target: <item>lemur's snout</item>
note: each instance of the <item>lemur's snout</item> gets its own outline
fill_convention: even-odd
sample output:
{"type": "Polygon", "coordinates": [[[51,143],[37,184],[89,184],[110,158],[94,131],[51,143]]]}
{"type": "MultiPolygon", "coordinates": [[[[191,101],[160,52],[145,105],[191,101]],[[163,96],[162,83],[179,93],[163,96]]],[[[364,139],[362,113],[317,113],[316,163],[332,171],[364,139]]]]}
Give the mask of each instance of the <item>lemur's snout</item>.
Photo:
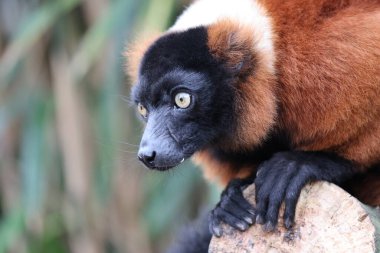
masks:
{"type": "Polygon", "coordinates": [[[143,136],[143,140],[141,142],[139,150],[137,154],[138,158],[144,165],[150,169],[159,170],[167,170],[174,167],[178,165],[184,161],[184,156],[182,152],[174,147],[170,142],[163,140],[159,137],[153,137],[148,134],[144,136],[150,136],[150,140],[146,140],[143,136]]]}
{"type": "Polygon", "coordinates": [[[138,153],[138,158],[142,163],[143,161],[144,165],[150,168],[154,168],[155,166],[155,161],[154,163],[156,156],[157,152],[151,149],[147,148],[140,148],[139,152],[138,153]]]}
{"type": "Polygon", "coordinates": [[[137,156],[141,162],[143,162],[146,166],[150,168],[154,167],[154,159],[156,156],[156,151],[152,151],[151,153],[139,153],[137,156]]]}

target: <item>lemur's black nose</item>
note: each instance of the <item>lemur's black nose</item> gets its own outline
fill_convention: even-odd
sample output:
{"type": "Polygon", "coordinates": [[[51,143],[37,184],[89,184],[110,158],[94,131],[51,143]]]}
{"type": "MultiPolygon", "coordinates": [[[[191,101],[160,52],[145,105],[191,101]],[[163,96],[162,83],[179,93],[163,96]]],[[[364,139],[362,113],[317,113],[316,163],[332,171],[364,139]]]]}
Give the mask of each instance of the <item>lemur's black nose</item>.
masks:
{"type": "Polygon", "coordinates": [[[140,150],[138,154],[138,159],[142,162],[148,167],[151,168],[155,167],[155,163],[154,162],[156,155],[156,151],[150,150],[140,150]]]}

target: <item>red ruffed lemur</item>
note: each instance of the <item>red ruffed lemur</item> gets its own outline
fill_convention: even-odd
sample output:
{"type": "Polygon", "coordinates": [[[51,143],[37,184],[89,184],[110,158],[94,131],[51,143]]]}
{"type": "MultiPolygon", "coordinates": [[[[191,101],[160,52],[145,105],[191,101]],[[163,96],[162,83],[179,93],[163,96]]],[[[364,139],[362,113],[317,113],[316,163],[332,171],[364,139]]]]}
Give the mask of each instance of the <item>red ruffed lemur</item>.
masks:
{"type": "MultiPolygon", "coordinates": [[[[135,83],[132,89],[132,97],[146,126],[140,145],[138,157],[149,169],[166,170],[174,167],[191,156],[202,166],[207,178],[218,181],[226,187],[217,206],[210,213],[209,227],[212,234],[219,236],[223,233],[220,225],[222,221],[240,230],[245,230],[253,223],[263,224],[265,229],[270,231],[276,228],[280,205],[285,202],[284,223],[288,229],[293,225],[297,200],[304,185],[312,181],[325,180],[342,186],[365,203],[380,206],[380,150],[380,0],[198,0],[189,6],[168,31],[147,42],[139,42],[126,53],[129,63],[128,71],[135,83]],[[256,207],[249,204],[242,195],[242,189],[252,182],[256,188],[256,207]]],[[[207,252],[206,247],[198,250],[176,252],[207,252]]],[[[205,233],[206,241],[210,239],[210,234],[205,233]]]]}

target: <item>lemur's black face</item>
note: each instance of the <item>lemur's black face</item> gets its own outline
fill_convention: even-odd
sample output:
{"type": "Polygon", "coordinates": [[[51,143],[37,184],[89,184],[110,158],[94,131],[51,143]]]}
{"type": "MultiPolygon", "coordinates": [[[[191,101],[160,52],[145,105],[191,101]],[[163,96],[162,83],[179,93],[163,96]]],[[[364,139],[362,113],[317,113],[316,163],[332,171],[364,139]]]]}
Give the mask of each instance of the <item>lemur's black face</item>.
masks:
{"type": "Polygon", "coordinates": [[[228,80],[228,75],[220,64],[212,57],[207,46],[207,28],[198,27],[181,33],[174,33],[163,36],[150,47],[143,58],[140,68],[138,82],[133,88],[132,95],[142,119],[146,121],[146,127],[140,145],[138,157],[146,166],[153,169],[164,170],[174,167],[196,152],[222,137],[231,130],[233,119],[233,89],[228,80]]]}

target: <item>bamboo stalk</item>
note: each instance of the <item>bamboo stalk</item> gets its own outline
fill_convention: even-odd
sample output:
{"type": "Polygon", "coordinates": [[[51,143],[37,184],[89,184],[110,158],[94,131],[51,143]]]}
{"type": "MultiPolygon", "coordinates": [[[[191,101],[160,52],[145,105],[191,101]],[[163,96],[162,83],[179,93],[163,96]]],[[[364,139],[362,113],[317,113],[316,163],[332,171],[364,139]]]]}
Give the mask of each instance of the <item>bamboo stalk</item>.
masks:
{"type": "Polygon", "coordinates": [[[85,106],[80,96],[80,91],[74,83],[68,67],[68,61],[62,52],[61,54],[52,57],[53,86],[54,94],[56,98],[56,108],[58,131],[61,148],[63,152],[64,164],[64,174],[66,185],[66,223],[71,227],[70,244],[73,253],[94,253],[101,252],[100,241],[90,229],[90,213],[88,213],[88,204],[90,200],[91,170],[91,166],[90,148],[86,139],[89,131],[88,121],[86,118],[85,106]]]}

